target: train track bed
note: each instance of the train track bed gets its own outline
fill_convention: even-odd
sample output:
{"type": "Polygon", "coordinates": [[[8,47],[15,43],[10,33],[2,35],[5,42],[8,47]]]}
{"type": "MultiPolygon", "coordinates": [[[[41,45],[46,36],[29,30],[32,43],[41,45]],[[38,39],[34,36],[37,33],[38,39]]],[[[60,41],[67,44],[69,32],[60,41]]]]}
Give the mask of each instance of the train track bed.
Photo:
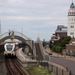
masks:
{"type": "Polygon", "coordinates": [[[16,59],[4,59],[5,63],[5,69],[6,75],[30,75],[28,73],[24,71],[21,67],[21,65],[19,65],[16,61],[16,59]]]}
{"type": "Polygon", "coordinates": [[[0,75],[4,75],[4,71],[2,70],[4,69],[3,66],[3,53],[0,53],[0,75]]]}
{"type": "Polygon", "coordinates": [[[3,62],[4,61],[0,60],[0,75],[4,75],[3,66],[3,62]]]}

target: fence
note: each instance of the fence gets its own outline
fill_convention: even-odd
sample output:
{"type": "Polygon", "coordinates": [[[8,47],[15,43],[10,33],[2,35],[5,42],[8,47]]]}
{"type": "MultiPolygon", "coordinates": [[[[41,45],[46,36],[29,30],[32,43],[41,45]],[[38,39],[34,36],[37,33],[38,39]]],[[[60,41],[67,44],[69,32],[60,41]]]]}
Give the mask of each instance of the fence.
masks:
{"type": "Polygon", "coordinates": [[[25,67],[29,67],[37,65],[41,65],[43,67],[48,70],[48,71],[53,73],[53,75],[75,75],[75,74],[71,74],[73,73],[69,70],[68,69],[68,68],[63,69],[65,68],[60,68],[57,66],[53,65],[53,64],[46,61],[39,60],[37,61],[33,61],[23,62],[19,61],[21,65],[25,67]]]}
{"type": "Polygon", "coordinates": [[[51,72],[55,75],[72,75],[72,73],[71,72],[64,69],[62,69],[49,63],[45,61],[39,61],[39,65],[43,66],[44,68],[51,72]]]}

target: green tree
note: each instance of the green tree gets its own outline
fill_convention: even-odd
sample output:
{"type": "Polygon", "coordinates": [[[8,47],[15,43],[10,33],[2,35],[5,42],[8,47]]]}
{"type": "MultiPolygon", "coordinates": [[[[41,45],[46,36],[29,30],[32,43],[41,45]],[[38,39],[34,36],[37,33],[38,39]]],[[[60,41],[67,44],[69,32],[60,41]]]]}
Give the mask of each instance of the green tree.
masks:
{"type": "Polygon", "coordinates": [[[58,52],[58,53],[62,52],[62,47],[60,46],[53,46],[52,49],[52,51],[58,52]]]}
{"type": "Polygon", "coordinates": [[[69,36],[65,36],[67,37],[64,37],[56,41],[52,42],[52,40],[49,41],[49,46],[53,51],[58,52],[62,52],[62,48],[63,50],[66,46],[66,44],[68,44],[71,39],[71,37],[69,36]]]}
{"type": "Polygon", "coordinates": [[[46,42],[44,38],[43,43],[43,47],[46,47],[48,44],[47,40],[46,42]]]}
{"type": "Polygon", "coordinates": [[[49,47],[51,50],[53,45],[51,39],[49,42],[49,47]]]}
{"type": "Polygon", "coordinates": [[[67,36],[63,38],[60,45],[61,46],[64,48],[66,47],[66,43],[67,45],[71,39],[71,37],[69,36],[67,36]]]}

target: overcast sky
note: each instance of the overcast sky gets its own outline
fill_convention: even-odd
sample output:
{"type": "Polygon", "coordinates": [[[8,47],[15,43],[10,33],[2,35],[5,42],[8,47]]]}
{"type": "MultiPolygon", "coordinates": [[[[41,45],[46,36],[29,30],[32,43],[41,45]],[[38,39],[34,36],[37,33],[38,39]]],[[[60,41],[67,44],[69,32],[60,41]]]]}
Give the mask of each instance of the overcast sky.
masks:
{"type": "MultiPolygon", "coordinates": [[[[58,24],[59,25],[63,25],[67,26],[67,14],[69,9],[72,2],[72,0],[0,0],[0,17],[1,21],[2,33],[6,32],[10,29],[11,30],[13,30],[21,32],[27,36],[28,37],[34,40],[36,40],[38,36],[39,36],[41,40],[45,39],[46,41],[50,40],[51,37],[55,30],[58,24]]],[[[75,0],[73,1],[75,4],[75,0]]]]}

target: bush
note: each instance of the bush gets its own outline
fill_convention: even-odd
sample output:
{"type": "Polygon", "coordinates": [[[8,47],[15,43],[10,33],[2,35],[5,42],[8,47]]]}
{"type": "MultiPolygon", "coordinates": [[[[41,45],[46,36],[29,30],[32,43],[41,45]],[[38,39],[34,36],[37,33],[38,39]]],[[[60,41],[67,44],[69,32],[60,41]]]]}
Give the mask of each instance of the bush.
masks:
{"type": "Polygon", "coordinates": [[[60,46],[53,46],[52,50],[59,53],[60,52],[62,52],[62,47],[60,46]]]}
{"type": "Polygon", "coordinates": [[[53,46],[52,49],[52,51],[55,51],[56,50],[56,46],[53,46]]]}

